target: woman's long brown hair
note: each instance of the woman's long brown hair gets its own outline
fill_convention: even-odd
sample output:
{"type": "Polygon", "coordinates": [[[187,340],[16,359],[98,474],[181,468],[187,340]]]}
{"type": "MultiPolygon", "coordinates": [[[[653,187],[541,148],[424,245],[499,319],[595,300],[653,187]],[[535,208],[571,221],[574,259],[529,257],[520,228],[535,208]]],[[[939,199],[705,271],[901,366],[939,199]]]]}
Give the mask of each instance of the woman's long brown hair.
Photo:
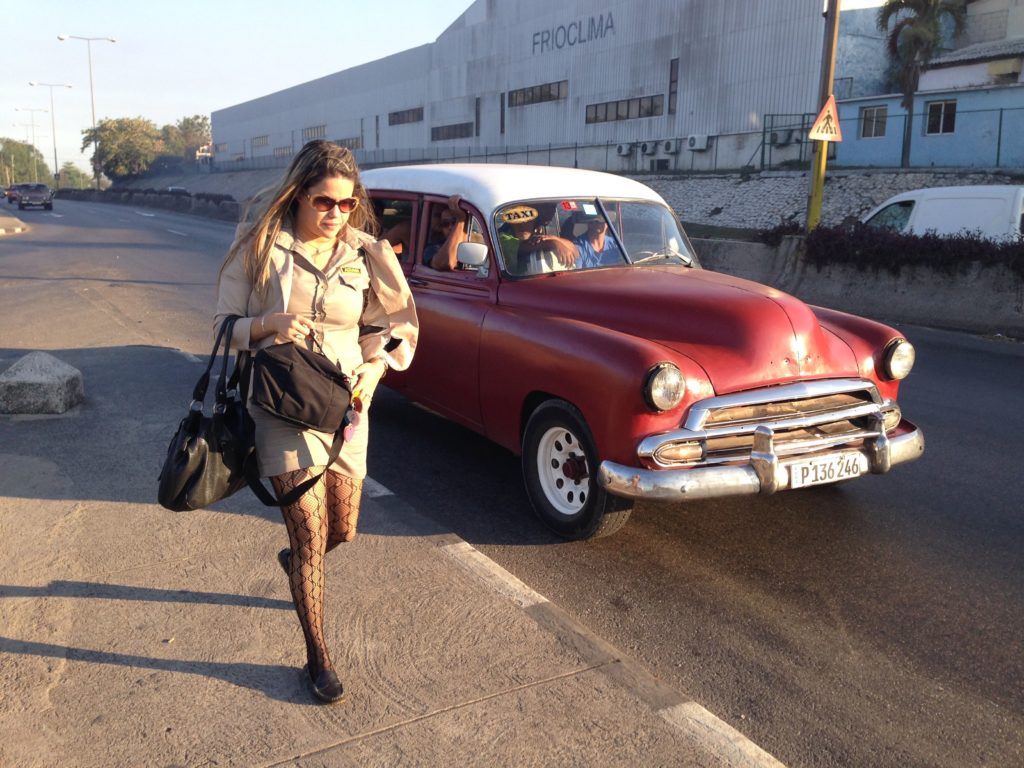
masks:
{"type": "Polygon", "coordinates": [[[221,267],[221,273],[234,258],[243,258],[247,276],[261,299],[265,299],[269,282],[271,252],[282,228],[292,217],[299,195],[326,178],[342,177],[354,182],[353,196],[360,201],[349,217],[347,225],[376,235],[377,221],[365,189],[361,183],[358,166],[350,150],[335,143],[323,140],[314,140],[305,144],[293,159],[282,181],[278,186],[257,195],[244,216],[236,237],[221,267]],[[250,218],[251,209],[255,209],[254,218],[250,218]],[[264,206],[261,200],[270,200],[264,206]]]}

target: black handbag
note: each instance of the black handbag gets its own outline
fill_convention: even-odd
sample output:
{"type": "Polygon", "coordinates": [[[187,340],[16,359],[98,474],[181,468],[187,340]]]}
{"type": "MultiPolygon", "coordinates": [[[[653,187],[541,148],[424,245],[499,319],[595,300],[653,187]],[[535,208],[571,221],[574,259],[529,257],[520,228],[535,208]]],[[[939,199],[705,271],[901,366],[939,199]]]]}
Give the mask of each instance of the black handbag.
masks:
{"type": "Polygon", "coordinates": [[[240,353],[230,378],[227,373],[231,334],[238,316],[228,316],[220,327],[207,366],[194,388],[188,414],[182,419],[170,444],[158,481],[158,502],[171,511],[183,511],[203,508],[233,494],[247,484],[249,473],[255,469],[253,425],[245,404],[250,359],[247,353],[240,353]],[[215,389],[214,408],[211,416],[204,415],[204,403],[212,370],[223,345],[223,358],[215,389]]]}
{"type": "Polygon", "coordinates": [[[323,432],[338,433],[350,420],[351,382],[339,367],[323,354],[289,342],[270,346],[260,350],[255,354],[253,367],[252,402],[267,412],[296,426],[323,432]]]}
{"type": "Polygon", "coordinates": [[[287,342],[266,347],[255,354],[253,364],[252,389],[252,403],[274,416],[302,429],[310,429],[334,434],[324,471],[302,482],[278,501],[283,506],[293,503],[319,480],[329,466],[336,460],[359,418],[352,402],[351,382],[338,366],[321,353],[287,342]]]}

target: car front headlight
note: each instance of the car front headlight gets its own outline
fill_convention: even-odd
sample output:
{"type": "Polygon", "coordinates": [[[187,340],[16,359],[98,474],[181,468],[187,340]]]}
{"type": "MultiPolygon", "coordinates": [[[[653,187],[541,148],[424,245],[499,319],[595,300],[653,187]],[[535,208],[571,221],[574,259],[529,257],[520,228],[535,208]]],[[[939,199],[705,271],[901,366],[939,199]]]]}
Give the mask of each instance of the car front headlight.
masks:
{"type": "Polygon", "coordinates": [[[902,380],[911,372],[916,358],[916,353],[912,344],[904,339],[897,339],[890,344],[885,351],[883,359],[883,369],[886,376],[895,380],[902,380]]]}
{"type": "Polygon", "coordinates": [[[685,393],[685,381],[679,368],[671,363],[660,363],[649,371],[644,386],[644,397],[649,407],[657,411],[665,411],[676,407],[681,401],[685,393]]]}

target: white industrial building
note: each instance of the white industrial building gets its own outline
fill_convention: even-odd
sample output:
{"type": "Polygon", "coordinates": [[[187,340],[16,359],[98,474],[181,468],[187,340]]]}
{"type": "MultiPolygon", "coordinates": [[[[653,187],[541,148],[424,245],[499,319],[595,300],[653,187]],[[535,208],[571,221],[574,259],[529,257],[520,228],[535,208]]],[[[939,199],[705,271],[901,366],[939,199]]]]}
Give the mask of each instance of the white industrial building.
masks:
{"type": "MultiPolygon", "coordinates": [[[[547,163],[623,171],[632,170],[733,168],[752,164],[764,150],[766,117],[816,112],[824,30],[823,0],[577,0],[555,4],[542,0],[476,0],[435,42],[212,113],[215,169],[283,165],[306,140],[325,137],[351,147],[362,165],[442,159],[547,163]]],[[[796,155],[800,150],[779,132],[771,151],[796,155]]],[[[772,117],[773,127],[786,121],[772,117]]]]}

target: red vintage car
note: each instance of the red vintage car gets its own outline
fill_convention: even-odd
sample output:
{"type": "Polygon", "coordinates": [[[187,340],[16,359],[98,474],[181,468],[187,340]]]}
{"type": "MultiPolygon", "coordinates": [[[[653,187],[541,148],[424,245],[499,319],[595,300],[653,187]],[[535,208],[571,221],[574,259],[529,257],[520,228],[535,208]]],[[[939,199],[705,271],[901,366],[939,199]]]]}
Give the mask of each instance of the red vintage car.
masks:
{"type": "Polygon", "coordinates": [[[567,539],[610,535],[624,524],[636,499],[688,501],[717,497],[762,494],[881,473],[923,454],[922,431],[904,418],[897,403],[898,385],[914,365],[914,348],[898,331],[873,321],[804,303],[771,287],[702,269],[677,218],[657,193],[635,181],[609,174],[560,168],[470,164],[393,167],[367,171],[363,177],[388,237],[403,263],[420,315],[421,335],[415,361],[409,370],[386,379],[390,387],[522,456],[524,481],[534,510],[549,527],[567,539]],[[441,248],[453,256],[447,265],[435,258],[441,248]]]}

